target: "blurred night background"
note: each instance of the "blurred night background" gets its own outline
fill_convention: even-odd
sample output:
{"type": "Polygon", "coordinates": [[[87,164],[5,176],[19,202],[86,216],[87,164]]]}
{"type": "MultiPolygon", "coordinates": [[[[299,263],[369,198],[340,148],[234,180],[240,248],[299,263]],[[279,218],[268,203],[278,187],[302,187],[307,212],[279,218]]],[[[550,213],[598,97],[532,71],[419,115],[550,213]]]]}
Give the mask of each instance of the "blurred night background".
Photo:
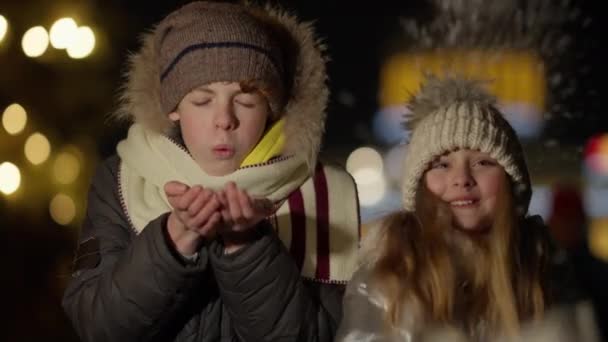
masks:
{"type": "MultiPolygon", "coordinates": [[[[342,1],[274,1],[306,20],[315,20],[320,35],[325,38],[331,60],[328,66],[331,97],[322,158],[345,165],[359,184],[363,223],[400,207],[398,188],[402,143],[407,137],[400,125],[409,94],[417,90],[423,73],[452,71],[493,81],[490,86],[524,144],[535,189],[530,213],[542,215],[556,241],[565,251],[558,257],[571,259],[581,291],[593,305],[598,326],[606,333],[608,308],[608,118],[604,107],[605,20],[598,1],[530,0],[419,0],[346,2],[342,1]]],[[[71,258],[84,212],[88,182],[98,162],[114,153],[115,144],[126,135],[126,126],[108,121],[108,115],[116,109],[127,56],[139,48],[138,35],[186,1],[100,0],[0,0],[0,231],[1,305],[2,316],[0,332],[1,341],[77,341],[60,306],[62,291],[70,276],[71,258]]]]}

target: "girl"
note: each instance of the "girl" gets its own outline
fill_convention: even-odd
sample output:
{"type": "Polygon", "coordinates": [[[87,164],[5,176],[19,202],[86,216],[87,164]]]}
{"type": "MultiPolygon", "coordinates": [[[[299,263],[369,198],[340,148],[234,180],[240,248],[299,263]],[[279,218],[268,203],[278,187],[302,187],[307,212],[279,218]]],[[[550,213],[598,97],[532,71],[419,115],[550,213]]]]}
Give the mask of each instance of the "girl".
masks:
{"type": "Polygon", "coordinates": [[[517,335],[524,321],[542,318],[547,304],[547,291],[544,280],[548,249],[544,226],[537,218],[526,216],[531,195],[531,186],[521,147],[513,130],[497,109],[494,100],[477,82],[456,77],[439,78],[430,76],[410,104],[412,116],[408,123],[411,135],[405,158],[402,189],[404,210],[382,219],[363,243],[361,266],[348,286],[344,301],[345,316],[338,333],[338,341],[376,340],[405,341],[423,339],[431,334],[440,334],[439,340],[455,340],[466,337],[475,340],[485,340],[505,335],[517,335]]]}

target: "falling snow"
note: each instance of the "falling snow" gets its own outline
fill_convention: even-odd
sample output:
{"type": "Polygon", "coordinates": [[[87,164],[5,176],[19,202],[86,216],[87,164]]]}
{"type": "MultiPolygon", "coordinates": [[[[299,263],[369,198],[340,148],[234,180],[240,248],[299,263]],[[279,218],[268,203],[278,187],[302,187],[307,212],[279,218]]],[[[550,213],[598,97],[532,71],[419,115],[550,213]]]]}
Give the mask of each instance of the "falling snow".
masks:
{"type": "MultiPolygon", "coordinates": [[[[572,0],[533,0],[527,1],[505,0],[493,2],[482,0],[428,0],[434,10],[431,19],[423,22],[420,18],[402,18],[401,23],[406,36],[411,43],[410,50],[426,50],[454,48],[489,49],[494,51],[520,49],[535,51],[542,58],[542,65],[547,73],[547,82],[550,94],[547,106],[548,111],[543,115],[544,120],[560,118],[577,119],[585,115],[582,111],[569,108],[564,104],[577,94],[583,77],[591,72],[591,67],[584,63],[589,52],[578,50],[574,53],[573,48],[575,41],[573,27],[585,28],[591,25],[591,18],[583,16],[582,12],[572,0]],[[576,59],[576,65],[571,63],[576,59]]],[[[597,89],[584,90],[586,96],[597,96],[597,89]]],[[[545,141],[545,146],[555,146],[557,141],[545,141]]]]}

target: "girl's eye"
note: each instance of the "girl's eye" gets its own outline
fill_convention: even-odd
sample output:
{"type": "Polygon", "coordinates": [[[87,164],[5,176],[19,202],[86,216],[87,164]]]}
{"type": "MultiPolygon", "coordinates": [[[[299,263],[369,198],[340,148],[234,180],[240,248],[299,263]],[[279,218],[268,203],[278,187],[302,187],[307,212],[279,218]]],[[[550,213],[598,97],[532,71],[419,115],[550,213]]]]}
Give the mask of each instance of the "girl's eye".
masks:
{"type": "Polygon", "coordinates": [[[496,162],[491,160],[481,160],[477,162],[478,165],[485,166],[495,166],[496,164],[496,162]]]}
{"type": "Polygon", "coordinates": [[[448,167],[448,164],[446,162],[440,161],[436,161],[432,163],[431,166],[432,169],[444,169],[448,167]]]}

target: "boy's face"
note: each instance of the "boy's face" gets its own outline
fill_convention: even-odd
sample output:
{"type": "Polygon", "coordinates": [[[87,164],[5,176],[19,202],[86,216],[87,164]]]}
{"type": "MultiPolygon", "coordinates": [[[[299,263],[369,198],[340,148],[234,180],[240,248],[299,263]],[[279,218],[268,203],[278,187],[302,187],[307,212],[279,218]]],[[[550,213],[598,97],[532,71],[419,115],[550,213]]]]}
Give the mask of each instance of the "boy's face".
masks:
{"type": "Polygon", "coordinates": [[[169,114],[169,118],[173,121],[179,121],[183,140],[186,146],[196,162],[208,175],[219,176],[225,175],[235,171],[261,138],[264,132],[269,115],[269,107],[266,98],[258,92],[244,93],[237,82],[215,82],[198,87],[186,95],[178,105],[176,111],[169,114]]]}

